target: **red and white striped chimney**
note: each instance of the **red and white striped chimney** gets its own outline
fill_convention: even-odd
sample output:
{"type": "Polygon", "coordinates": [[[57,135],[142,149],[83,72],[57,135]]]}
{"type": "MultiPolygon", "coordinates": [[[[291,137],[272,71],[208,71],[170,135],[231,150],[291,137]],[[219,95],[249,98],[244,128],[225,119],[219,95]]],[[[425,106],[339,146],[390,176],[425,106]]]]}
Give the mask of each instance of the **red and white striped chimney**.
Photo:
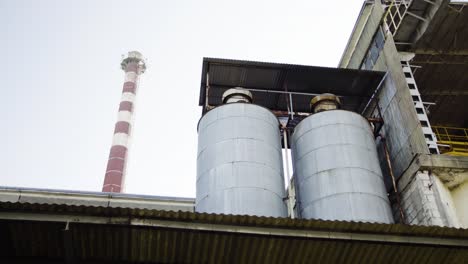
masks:
{"type": "Polygon", "coordinates": [[[112,192],[119,193],[123,191],[127,158],[128,154],[129,143],[133,119],[133,113],[134,109],[136,92],[138,84],[139,75],[145,71],[146,65],[141,53],[136,51],[131,51],[122,59],[121,67],[125,73],[125,81],[123,87],[122,97],[119,105],[118,118],[115,127],[112,144],[106,170],[102,192],[112,192]]]}

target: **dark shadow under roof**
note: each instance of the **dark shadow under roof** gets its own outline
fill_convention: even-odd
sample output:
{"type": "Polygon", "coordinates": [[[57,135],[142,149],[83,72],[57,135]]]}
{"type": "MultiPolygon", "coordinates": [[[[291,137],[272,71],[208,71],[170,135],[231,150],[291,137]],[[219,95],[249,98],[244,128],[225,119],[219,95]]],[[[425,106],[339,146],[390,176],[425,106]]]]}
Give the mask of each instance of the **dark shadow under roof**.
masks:
{"type": "MultiPolygon", "coordinates": [[[[298,65],[259,62],[223,59],[211,58],[203,58],[203,65],[200,90],[199,106],[206,106],[207,99],[210,106],[216,106],[221,104],[222,95],[228,88],[241,87],[252,90],[254,103],[273,110],[282,111],[287,111],[288,96],[283,93],[275,93],[275,91],[287,91],[297,94],[292,94],[293,108],[295,112],[310,112],[309,102],[315,94],[332,93],[342,97],[343,109],[358,112],[362,111],[383,78],[384,72],[369,71],[350,69],[345,69],[298,65]],[[265,91],[254,91],[256,89],[265,91]]],[[[203,114],[207,109],[203,107],[203,114]]]]}
{"type": "Polygon", "coordinates": [[[50,204],[0,202],[0,245],[0,259],[5,263],[194,263],[312,263],[362,263],[464,263],[468,256],[468,230],[434,226],[411,226],[407,225],[277,218],[240,215],[226,215],[154,210],[131,208],[116,208],[89,206],[74,206],[55,203],[52,199],[50,204]]]}
{"type": "MultiPolygon", "coordinates": [[[[410,64],[420,67],[414,69],[414,74],[419,91],[423,101],[436,104],[429,107],[429,115],[430,121],[432,126],[468,127],[468,107],[466,107],[468,99],[468,8],[457,5],[450,5],[449,1],[442,1],[441,6],[433,16],[429,19],[427,23],[419,22],[421,24],[428,24],[424,31],[420,33],[420,38],[410,46],[404,45],[397,48],[417,54],[410,64]]],[[[418,32],[416,27],[413,32],[418,32]]],[[[418,0],[417,2],[425,2],[422,0],[418,0]]]]}

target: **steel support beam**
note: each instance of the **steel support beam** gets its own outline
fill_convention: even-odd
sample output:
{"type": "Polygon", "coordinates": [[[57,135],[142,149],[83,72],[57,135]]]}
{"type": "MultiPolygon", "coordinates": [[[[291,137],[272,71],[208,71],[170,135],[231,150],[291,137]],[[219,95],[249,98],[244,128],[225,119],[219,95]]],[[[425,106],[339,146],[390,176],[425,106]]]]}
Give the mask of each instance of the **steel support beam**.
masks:
{"type": "Polygon", "coordinates": [[[424,97],[425,96],[466,96],[468,95],[468,91],[425,91],[420,94],[424,97]]]}
{"type": "Polygon", "coordinates": [[[409,11],[407,11],[406,14],[410,15],[422,21],[427,22],[428,22],[428,20],[424,18],[409,11]]]}
{"type": "Polygon", "coordinates": [[[458,50],[444,50],[426,49],[416,49],[411,51],[417,55],[428,55],[447,56],[468,56],[468,50],[464,49],[458,50]]]}

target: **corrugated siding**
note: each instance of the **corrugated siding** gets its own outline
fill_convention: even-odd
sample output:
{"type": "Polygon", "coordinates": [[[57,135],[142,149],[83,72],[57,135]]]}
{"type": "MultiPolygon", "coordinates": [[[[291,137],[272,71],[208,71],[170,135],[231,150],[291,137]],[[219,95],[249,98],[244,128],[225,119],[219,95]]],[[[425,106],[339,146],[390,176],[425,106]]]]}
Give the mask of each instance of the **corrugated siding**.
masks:
{"type": "MultiPolygon", "coordinates": [[[[66,257],[65,243],[67,235],[72,246],[71,256],[82,263],[104,262],[149,263],[312,263],[445,263],[465,263],[468,258],[468,250],[464,248],[414,245],[377,242],[362,242],[343,240],[292,237],[213,231],[202,231],[180,228],[167,228],[143,226],[91,224],[79,223],[70,223],[66,232],[66,223],[24,221],[16,220],[0,220],[1,241],[0,256],[32,257],[36,260],[61,261],[66,257]]],[[[369,223],[273,218],[237,215],[221,215],[139,209],[94,207],[40,204],[0,203],[0,210],[4,212],[12,212],[46,214],[61,214],[81,216],[106,216],[153,219],[182,222],[189,224],[207,224],[229,226],[241,226],[301,230],[314,230],[355,233],[394,234],[405,236],[419,236],[468,239],[468,229],[380,224],[369,223]]]]}
{"type": "MultiPolygon", "coordinates": [[[[468,259],[468,251],[462,248],[426,247],[410,245],[396,245],[377,243],[368,243],[281,237],[261,236],[226,233],[201,232],[158,228],[96,225],[84,224],[71,224],[70,228],[74,259],[85,263],[93,261],[98,262],[103,261],[141,263],[320,263],[463,263],[468,259]]],[[[64,226],[56,223],[47,223],[16,222],[7,224],[10,231],[16,256],[34,256],[40,259],[47,258],[52,259],[64,259],[63,232],[64,226]]]]}
{"type": "Polygon", "coordinates": [[[61,214],[83,216],[123,217],[134,218],[142,218],[184,222],[223,225],[248,226],[271,228],[278,228],[343,232],[368,233],[402,235],[454,238],[468,239],[468,229],[433,226],[423,226],[396,224],[385,224],[361,222],[332,221],[328,221],[317,219],[299,219],[283,218],[265,217],[242,215],[228,215],[186,212],[182,212],[142,209],[99,207],[85,206],[77,206],[49,204],[8,203],[0,203],[0,211],[9,212],[41,213],[61,214]]]}

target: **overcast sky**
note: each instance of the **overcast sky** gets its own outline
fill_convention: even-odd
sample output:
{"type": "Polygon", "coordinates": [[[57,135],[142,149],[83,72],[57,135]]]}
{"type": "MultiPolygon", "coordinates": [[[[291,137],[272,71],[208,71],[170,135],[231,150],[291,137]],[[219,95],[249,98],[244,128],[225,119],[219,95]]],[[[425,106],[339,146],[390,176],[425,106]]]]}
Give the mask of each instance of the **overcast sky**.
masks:
{"type": "Polygon", "coordinates": [[[6,148],[0,152],[0,186],[8,186],[97,191],[101,190],[122,88],[124,75],[120,67],[121,55],[130,50],[139,50],[147,59],[148,70],[142,76],[137,96],[136,113],[125,188],[127,193],[190,197],[195,197],[196,157],[197,137],[196,126],[201,114],[198,99],[203,57],[210,57],[336,67],[361,8],[363,0],[305,1],[200,1],[156,1],[74,0],[40,1],[0,0],[0,49],[3,53],[0,69],[2,100],[0,110],[4,118],[0,136],[5,140],[6,148]]]}

